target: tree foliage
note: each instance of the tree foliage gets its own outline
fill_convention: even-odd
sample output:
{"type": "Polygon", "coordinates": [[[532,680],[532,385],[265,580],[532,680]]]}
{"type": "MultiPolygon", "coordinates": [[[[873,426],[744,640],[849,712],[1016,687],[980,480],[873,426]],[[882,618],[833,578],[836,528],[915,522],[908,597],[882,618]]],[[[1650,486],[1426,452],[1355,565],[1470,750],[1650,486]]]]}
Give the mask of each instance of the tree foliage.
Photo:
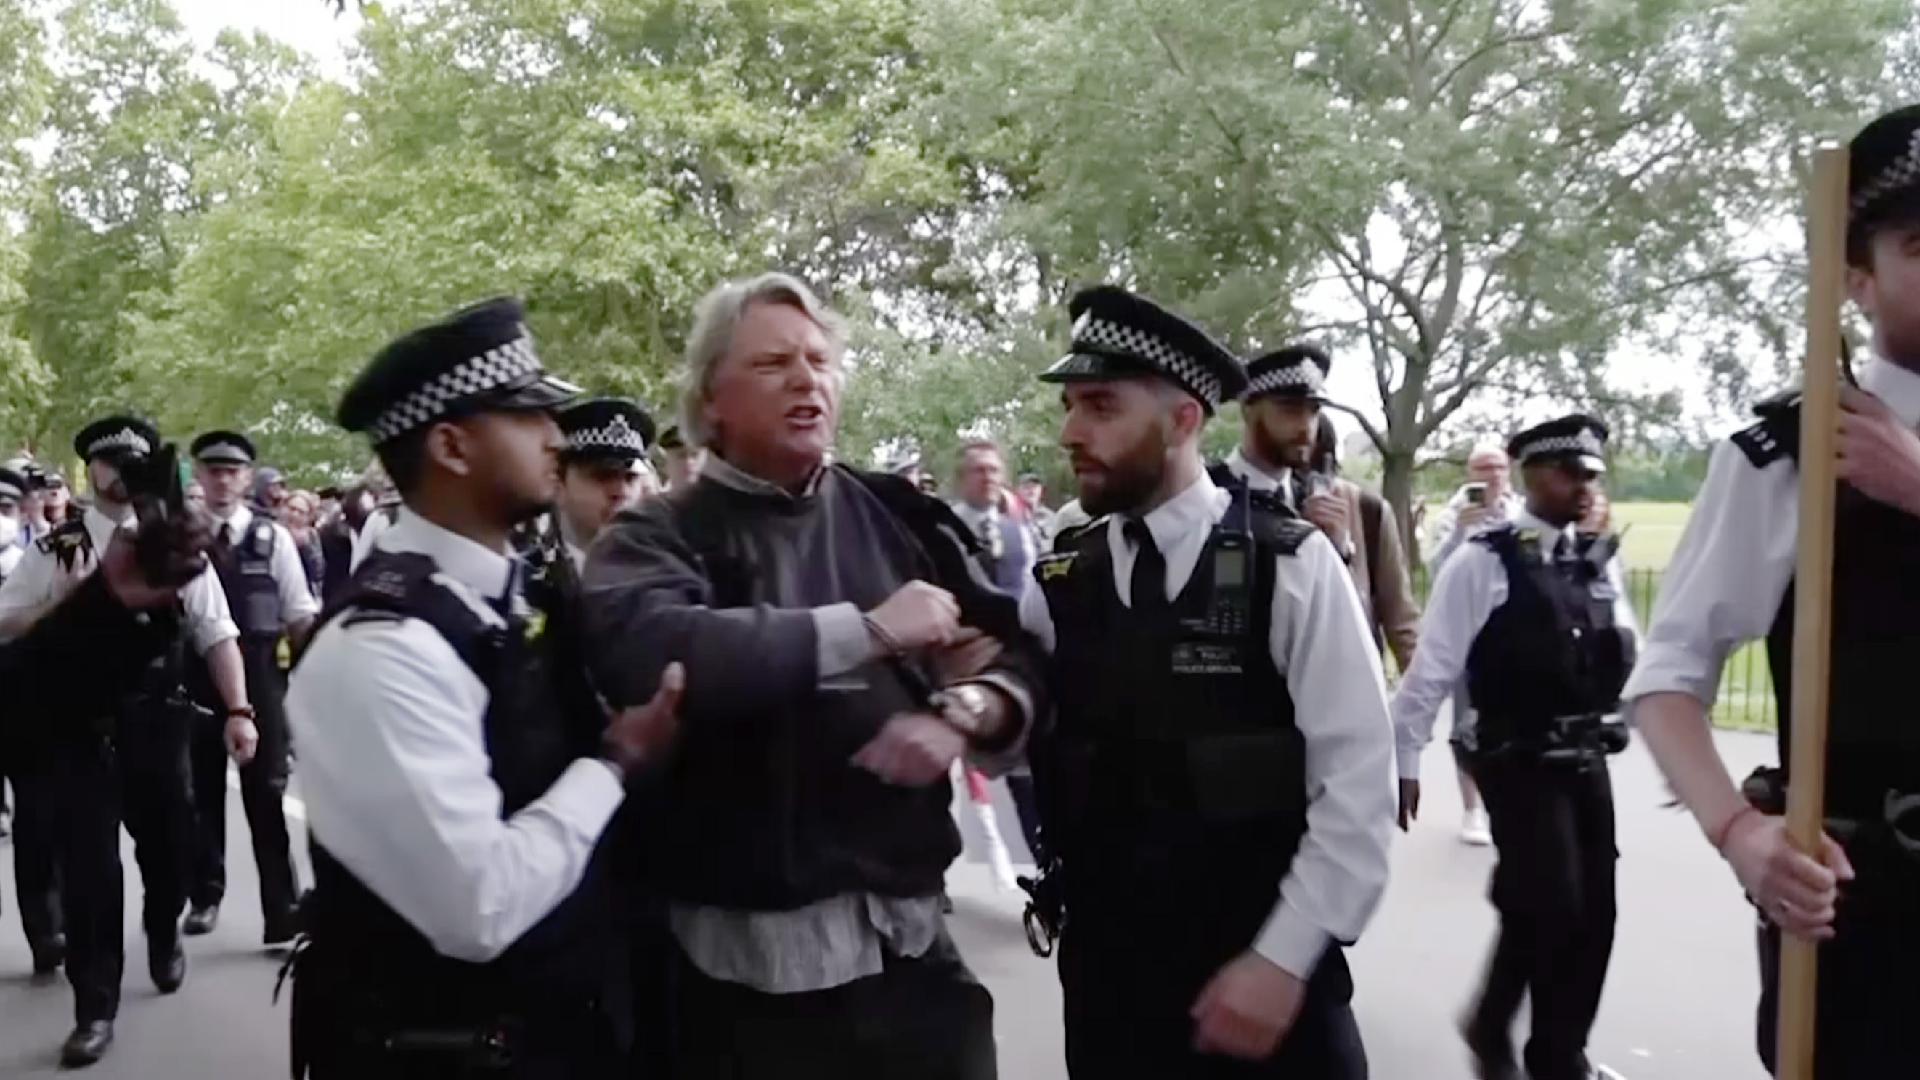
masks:
{"type": "Polygon", "coordinates": [[[230,33],[197,53],[164,0],[0,0],[0,433],[57,445],[92,411],[126,405],[156,414],[176,436],[217,423],[249,427],[277,461],[317,471],[349,471],[365,453],[329,423],[340,390],[384,339],[460,304],[505,291],[523,295],[549,364],[598,390],[636,394],[664,409],[694,299],[721,279],[779,266],[807,277],[856,317],[841,453],[854,461],[916,449],[943,471],[965,437],[998,437],[1015,467],[1058,473],[1056,394],[1031,380],[1065,338],[1063,301],[1078,285],[1117,279],[1181,308],[1245,351],[1314,336],[1372,374],[1373,400],[1356,402],[1403,510],[1418,456],[1541,396],[1597,407],[1635,444],[1672,437],[1679,404],[1623,381],[1611,360],[1624,345],[1705,367],[1732,398],[1797,348],[1797,192],[1810,136],[1848,131],[1879,106],[1920,91],[1920,38],[1906,0],[1129,0],[445,0],[365,5],[345,77],[329,77],[285,45],[230,33]]]}

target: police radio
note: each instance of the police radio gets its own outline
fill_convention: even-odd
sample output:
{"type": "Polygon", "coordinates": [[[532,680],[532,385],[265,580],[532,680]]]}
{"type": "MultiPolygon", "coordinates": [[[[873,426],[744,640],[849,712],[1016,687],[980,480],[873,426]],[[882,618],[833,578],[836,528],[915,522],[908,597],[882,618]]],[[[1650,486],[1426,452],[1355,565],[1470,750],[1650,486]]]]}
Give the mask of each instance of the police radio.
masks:
{"type": "Polygon", "coordinates": [[[1251,589],[1250,578],[1252,551],[1251,538],[1245,532],[1224,531],[1216,538],[1213,548],[1213,594],[1208,613],[1206,629],[1214,633],[1230,636],[1241,636],[1249,631],[1251,623],[1251,589]]]}

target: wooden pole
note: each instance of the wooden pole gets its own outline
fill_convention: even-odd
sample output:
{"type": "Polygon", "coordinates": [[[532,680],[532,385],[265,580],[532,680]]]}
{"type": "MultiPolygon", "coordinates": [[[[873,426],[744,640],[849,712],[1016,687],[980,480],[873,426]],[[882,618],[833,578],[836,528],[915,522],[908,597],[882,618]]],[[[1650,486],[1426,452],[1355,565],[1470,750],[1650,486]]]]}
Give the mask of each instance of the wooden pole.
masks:
{"type": "MultiPolygon", "coordinates": [[[[1830,673],[1836,450],[1839,389],[1840,311],[1844,296],[1848,155],[1844,148],[1828,144],[1816,150],[1808,209],[1809,283],[1806,356],[1799,463],[1798,561],[1795,582],[1795,630],[1792,659],[1791,735],[1787,827],[1795,846],[1808,854],[1818,853],[1823,826],[1830,673]]],[[[1785,934],[1780,965],[1778,1080],[1814,1080],[1817,956],[1816,944],[1785,934]]]]}

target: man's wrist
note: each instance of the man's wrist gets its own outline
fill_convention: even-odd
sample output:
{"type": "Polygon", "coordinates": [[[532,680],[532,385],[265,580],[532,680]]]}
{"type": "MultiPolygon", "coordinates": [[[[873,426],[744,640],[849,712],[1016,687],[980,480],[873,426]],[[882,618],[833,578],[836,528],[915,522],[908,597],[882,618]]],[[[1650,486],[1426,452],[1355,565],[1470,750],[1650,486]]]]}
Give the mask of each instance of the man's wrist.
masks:
{"type": "Polygon", "coordinates": [[[227,709],[226,714],[228,720],[239,719],[254,720],[257,716],[256,710],[249,704],[230,705],[227,709]]]}

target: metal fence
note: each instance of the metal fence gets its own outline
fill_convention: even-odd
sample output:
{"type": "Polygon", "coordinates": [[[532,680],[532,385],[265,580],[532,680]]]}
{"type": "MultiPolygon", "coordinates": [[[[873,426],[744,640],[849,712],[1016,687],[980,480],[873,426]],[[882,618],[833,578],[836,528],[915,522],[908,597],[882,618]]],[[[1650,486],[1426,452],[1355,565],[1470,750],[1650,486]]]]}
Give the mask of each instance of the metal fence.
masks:
{"type": "MultiPolygon", "coordinates": [[[[1724,666],[1712,718],[1717,727],[1746,730],[1774,730],[1777,720],[1777,710],[1764,643],[1754,641],[1733,652],[1724,666]]],[[[1643,631],[1650,622],[1658,594],[1662,571],[1647,569],[1627,570],[1628,598],[1643,631]]],[[[1423,567],[1416,573],[1414,585],[1424,609],[1430,583],[1423,567]]]]}

